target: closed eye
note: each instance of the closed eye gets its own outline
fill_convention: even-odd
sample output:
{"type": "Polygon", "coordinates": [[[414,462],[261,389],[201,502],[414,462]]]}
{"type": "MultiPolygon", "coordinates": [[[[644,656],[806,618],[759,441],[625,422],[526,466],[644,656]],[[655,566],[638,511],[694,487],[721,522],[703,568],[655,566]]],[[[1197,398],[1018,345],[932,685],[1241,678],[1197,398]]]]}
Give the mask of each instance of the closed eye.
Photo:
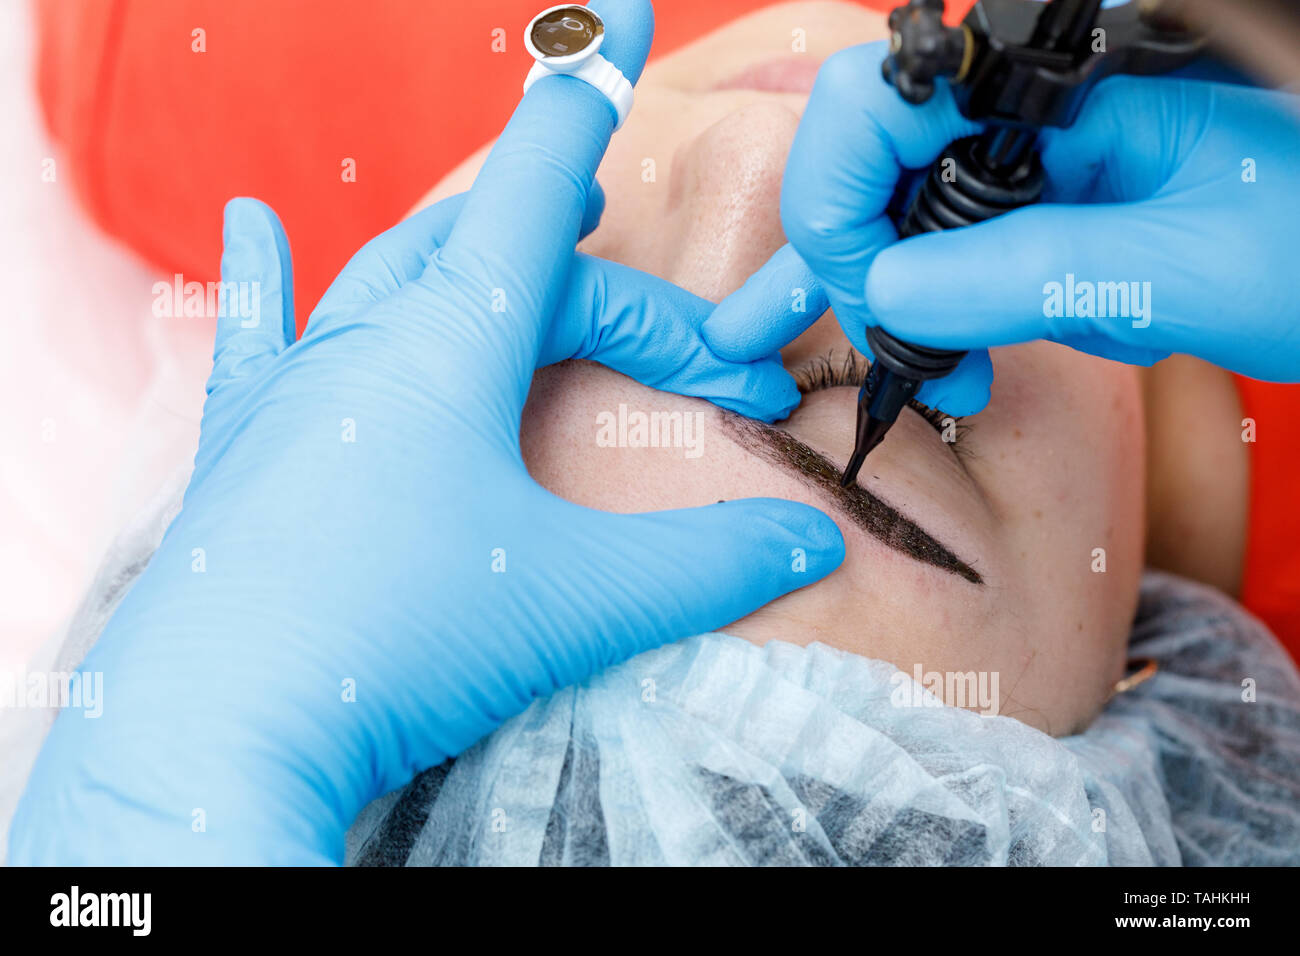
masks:
{"type": "MultiPolygon", "coordinates": [[[[841,356],[837,351],[833,350],[788,370],[795,380],[801,394],[805,395],[835,387],[860,387],[871,365],[866,358],[851,350],[841,356]]],[[[913,399],[908,401],[908,407],[922,417],[952,448],[954,454],[958,454],[960,442],[970,427],[961,420],[913,399]]]]}

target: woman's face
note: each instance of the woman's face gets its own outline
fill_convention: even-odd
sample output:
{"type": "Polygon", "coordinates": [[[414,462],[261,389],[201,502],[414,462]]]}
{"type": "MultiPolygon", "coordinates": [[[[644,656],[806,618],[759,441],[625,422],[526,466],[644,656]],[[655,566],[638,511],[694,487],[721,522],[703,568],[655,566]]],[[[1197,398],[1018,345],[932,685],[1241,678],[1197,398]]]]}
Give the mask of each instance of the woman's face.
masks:
{"type": "MultiPolygon", "coordinates": [[[[853,494],[837,492],[834,479],[852,451],[857,388],[864,364],[856,357],[830,313],[782,352],[787,366],[806,388],[802,405],[774,430],[737,418],[704,401],[658,392],[593,363],[564,363],[536,375],[520,438],[531,474],[554,493],[584,506],[622,512],[670,509],[751,496],[786,497],[819,506],[838,522],[847,544],[844,565],[827,579],[782,598],[726,629],[759,644],[775,638],[800,644],[816,641],[891,662],[909,674],[977,673],[998,689],[995,709],[1057,735],[1072,732],[1094,715],[1122,671],[1141,563],[1144,424],[1136,379],[1128,368],[1041,343],[994,350],[995,384],[987,410],[958,424],[955,444],[920,413],[909,409],[865,465],[853,494]],[[656,413],[682,415],[675,447],[638,447],[637,419],[656,413]]],[[[887,36],[882,16],[845,3],[798,3],[764,9],[650,66],[638,87],[636,106],[599,170],[608,202],[601,225],[583,244],[584,251],[653,273],[715,301],[737,288],[784,243],[778,206],[783,166],[818,63],[838,48],[887,36]],[[807,53],[790,52],[796,29],[804,31],[807,53]]],[[[467,188],[484,154],[480,152],[441,184],[432,199],[467,188]]]]}

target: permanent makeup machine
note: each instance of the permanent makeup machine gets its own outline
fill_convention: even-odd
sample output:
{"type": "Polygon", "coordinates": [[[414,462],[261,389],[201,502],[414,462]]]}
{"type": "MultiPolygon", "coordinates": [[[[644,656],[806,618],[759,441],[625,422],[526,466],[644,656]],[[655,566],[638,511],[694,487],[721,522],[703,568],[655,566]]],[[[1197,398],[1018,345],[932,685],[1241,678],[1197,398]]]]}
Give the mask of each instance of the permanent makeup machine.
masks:
{"type": "MultiPolygon", "coordinates": [[[[980,0],[956,28],[944,25],[944,0],[912,0],[890,13],[890,53],[883,65],[884,77],[908,103],[922,104],[934,94],[936,78],[946,78],[963,115],[986,125],[983,133],[952,142],[937,158],[901,214],[899,238],[974,224],[1040,200],[1046,180],[1036,143],[1041,128],[1070,126],[1088,93],[1100,79],[1117,73],[1156,74],[1184,67],[1201,52],[1203,40],[1162,13],[1160,3],[1137,0],[1103,10],[1101,0],[980,0]]],[[[842,478],[844,486],[853,483],[868,453],[880,444],[904,407],[925,382],[951,373],[966,353],[922,346],[904,341],[878,326],[865,331],[875,358],[859,393],[855,449],[842,478]]]]}

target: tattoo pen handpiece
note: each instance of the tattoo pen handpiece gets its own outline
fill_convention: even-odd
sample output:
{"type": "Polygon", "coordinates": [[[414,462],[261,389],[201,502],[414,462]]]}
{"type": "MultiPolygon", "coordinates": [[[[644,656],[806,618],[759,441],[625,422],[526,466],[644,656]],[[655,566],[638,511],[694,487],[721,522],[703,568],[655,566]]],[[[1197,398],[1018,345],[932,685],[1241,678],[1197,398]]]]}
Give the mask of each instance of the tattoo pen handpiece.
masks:
{"type": "Polygon", "coordinates": [[[930,349],[906,343],[877,328],[868,329],[867,338],[875,358],[860,390],[857,408],[857,427],[854,453],[848,463],[841,481],[842,486],[850,486],[855,480],[866,457],[884,438],[904,408],[926,380],[946,375],[954,369],[965,352],[930,349]]]}
{"type": "MultiPolygon", "coordinates": [[[[986,123],[984,133],[955,141],[936,159],[899,225],[900,238],[975,224],[1040,200],[1045,179],[1036,144],[1041,128],[1070,126],[1089,90],[1102,78],[1113,73],[1158,74],[1184,65],[1200,53],[1205,41],[1170,20],[1153,0],[1101,10],[1102,0],[979,0],[957,28],[943,24],[944,0],[912,0],[890,13],[890,52],[883,64],[883,75],[907,102],[920,105],[932,97],[938,77],[946,78],[963,115],[986,123]]],[[[859,395],[855,449],[841,483],[852,484],[868,454],[881,443],[903,408],[925,382],[951,373],[966,353],[918,346],[876,327],[865,330],[874,360],[859,395]]]]}
{"type": "MultiPolygon", "coordinates": [[[[981,221],[1038,199],[1043,183],[1041,164],[1032,148],[1034,133],[1017,129],[1014,144],[1004,140],[1005,131],[992,126],[987,134],[951,143],[934,163],[898,227],[900,239],[981,221]]],[[[853,484],[868,454],[881,443],[903,409],[927,381],[947,375],[956,368],[966,352],[925,347],[903,341],[877,326],[865,330],[874,359],[859,394],[855,448],[841,481],[844,486],[853,484]]],[[[890,13],[891,49],[883,64],[884,77],[908,103],[921,104],[933,95],[936,77],[948,77],[954,89],[967,80],[982,44],[970,24],[950,29],[943,24],[944,0],[913,0],[890,13]]]]}

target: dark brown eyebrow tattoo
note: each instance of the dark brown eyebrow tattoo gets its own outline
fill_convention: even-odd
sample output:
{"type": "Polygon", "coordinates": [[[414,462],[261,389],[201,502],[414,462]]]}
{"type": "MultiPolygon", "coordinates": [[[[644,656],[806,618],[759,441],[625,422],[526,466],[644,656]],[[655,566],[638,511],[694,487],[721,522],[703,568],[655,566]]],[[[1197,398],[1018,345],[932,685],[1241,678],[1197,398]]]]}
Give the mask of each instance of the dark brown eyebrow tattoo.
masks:
{"type": "Polygon", "coordinates": [[[885,545],[917,560],[949,572],[977,585],[983,585],[982,576],[945,546],[891,505],[857,484],[846,489],[840,485],[841,470],[821,454],[781,429],[726,411],[722,417],[724,428],[736,442],[748,451],[797,474],[833,499],[840,510],[885,545]]]}

